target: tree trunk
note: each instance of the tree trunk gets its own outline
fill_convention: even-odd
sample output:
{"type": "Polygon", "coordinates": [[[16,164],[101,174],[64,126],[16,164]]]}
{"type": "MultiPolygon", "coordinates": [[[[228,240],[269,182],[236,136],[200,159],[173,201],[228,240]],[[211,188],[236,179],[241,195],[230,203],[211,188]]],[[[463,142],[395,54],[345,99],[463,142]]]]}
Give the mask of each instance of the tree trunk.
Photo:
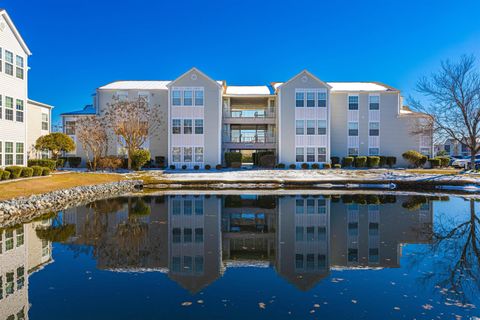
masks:
{"type": "Polygon", "coordinates": [[[475,149],[477,148],[470,148],[471,152],[470,157],[471,155],[470,169],[475,170],[475,166],[476,154],[475,149]]]}
{"type": "Polygon", "coordinates": [[[128,160],[127,162],[127,166],[128,170],[131,170],[132,164],[132,153],[130,152],[130,148],[127,153],[128,160]]]}

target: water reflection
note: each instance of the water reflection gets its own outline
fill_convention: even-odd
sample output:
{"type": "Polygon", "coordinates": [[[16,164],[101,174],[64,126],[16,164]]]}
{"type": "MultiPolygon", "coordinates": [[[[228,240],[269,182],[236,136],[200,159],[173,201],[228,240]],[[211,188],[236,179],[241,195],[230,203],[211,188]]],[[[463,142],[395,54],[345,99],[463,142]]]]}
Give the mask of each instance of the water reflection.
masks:
{"type": "Polygon", "coordinates": [[[52,222],[49,216],[46,216],[26,224],[12,227],[4,229],[0,229],[0,319],[15,320],[27,319],[29,307],[28,288],[30,275],[36,272],[52,261],[51,257],[52,247],[51,242],[47,239],[43,239],[37,236],[37,230],[42,230],[49,227],[52,222]]]}
{"type": "Polygon", "coordinates": [[[329,274],[331,270],[366,268],[399,268],[403,243],[433,243],[435,233],[432,228],[433,207],[430,199],[422,198],[383,196],[285,196],[281,197],[248,195],[212,196],[190,196],[136,197],[94,202],[89,206],[67,210],[63,216],[63,225],[74,227],[73,235],[66,240],[71,250],[82,252],[88,248],[96,259],[98,268],[115,271],[157,271],[167,273],[170,278],[189,291],[195,293],[216,280],[229,268],[249,266],[263,267],[274,266],[278,274],[301,290],[309,290],[329,274]]]}

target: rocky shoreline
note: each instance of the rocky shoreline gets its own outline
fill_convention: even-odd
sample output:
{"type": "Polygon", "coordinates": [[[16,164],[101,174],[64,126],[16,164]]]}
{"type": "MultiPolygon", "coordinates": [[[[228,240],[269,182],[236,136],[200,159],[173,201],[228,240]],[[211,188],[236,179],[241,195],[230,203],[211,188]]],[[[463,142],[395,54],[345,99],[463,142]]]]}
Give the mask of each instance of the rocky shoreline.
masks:
{"type": "Polygon", "coordinates": [[[117,182],[97,185],[75,187],[69,189],[59,190],[43,194],[17,198],[9,200],[0,201],[0,227],[3,227],[27,221],[45,213],[62,210],[72,207],[84,204],[97,200],[141,190],[144,183],[140,180],[125,180],[117,182]]]}

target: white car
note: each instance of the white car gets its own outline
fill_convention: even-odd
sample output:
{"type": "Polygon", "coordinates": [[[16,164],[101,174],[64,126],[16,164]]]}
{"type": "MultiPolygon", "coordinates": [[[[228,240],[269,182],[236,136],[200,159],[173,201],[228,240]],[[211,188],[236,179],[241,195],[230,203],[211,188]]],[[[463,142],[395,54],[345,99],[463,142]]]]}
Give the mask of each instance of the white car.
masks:
{"type": "MultiPolygon", "coordinates": [[[[471,162],[471,158],[469,157],[465,157],[463,158],[454,160],[451,165],[456,168],[467,168],[469,167],[471,162]]],[[[476,167],[480,164],[480,157],[478,154],[476,157],[475,163],[476,167]]]]}

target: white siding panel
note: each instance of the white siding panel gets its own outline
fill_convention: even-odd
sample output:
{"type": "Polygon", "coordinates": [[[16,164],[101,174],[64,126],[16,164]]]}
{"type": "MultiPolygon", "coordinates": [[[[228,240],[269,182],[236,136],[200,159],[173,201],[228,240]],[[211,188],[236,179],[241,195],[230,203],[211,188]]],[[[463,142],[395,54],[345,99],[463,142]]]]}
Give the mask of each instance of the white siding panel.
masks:
{"type": "Polygon", "coordinates": [[[380,140],[379,136],[369,136],[369,147],[372,148],[379,148],[380,146],[380,140]]]}
{"type": "Polygon", "coordinates": [[[357,110],[348,110],[348,116],[347,114],[348,122],[358,122],[359,120],[359,111],[357,110]]]}
{"type": "Polygon", "coordinates": [[[357,136],[349,136],[348,139],[348,148],[355,148],[359,146],[359,137],[357,136]]]}
{"type": "Polygon", "coordinates": [[[380,111],[378,110],[369,110],[369,121],[372,122],[379,122],[380,120],[380,111]]]}

